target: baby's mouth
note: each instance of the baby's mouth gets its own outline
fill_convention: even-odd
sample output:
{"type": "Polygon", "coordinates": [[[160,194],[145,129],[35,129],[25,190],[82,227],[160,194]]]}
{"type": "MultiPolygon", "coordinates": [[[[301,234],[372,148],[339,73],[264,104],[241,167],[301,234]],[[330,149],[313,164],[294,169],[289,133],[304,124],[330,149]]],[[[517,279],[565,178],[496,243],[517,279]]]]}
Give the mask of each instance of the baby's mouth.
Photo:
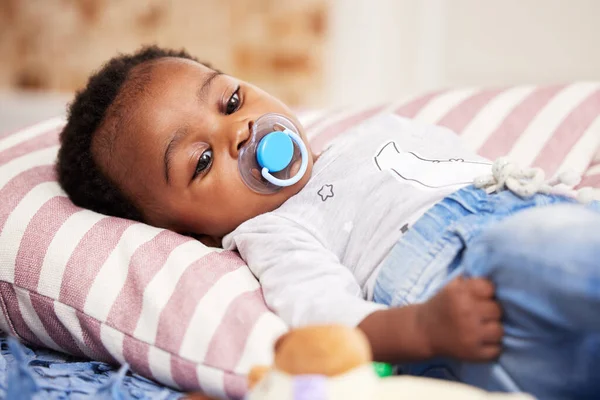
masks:
{"type": "Polygon", "coordinates": [[[290,186],[299,179],[298,173],[304,170],[302,159],[306,150],[302,143],[294,123],[283,116],[278,114],[265,114],[255,121],[248,124],[250,135],[237,145],[239,151],[238,160],[238,169],[242,179],[249,188],[260,194],[268,194],[275,193],[283,187],[290,186]],[[290,155],[290,143],[294,147],[290,155]],[[270,139],[263,143],[264,138],[270,139]]]}

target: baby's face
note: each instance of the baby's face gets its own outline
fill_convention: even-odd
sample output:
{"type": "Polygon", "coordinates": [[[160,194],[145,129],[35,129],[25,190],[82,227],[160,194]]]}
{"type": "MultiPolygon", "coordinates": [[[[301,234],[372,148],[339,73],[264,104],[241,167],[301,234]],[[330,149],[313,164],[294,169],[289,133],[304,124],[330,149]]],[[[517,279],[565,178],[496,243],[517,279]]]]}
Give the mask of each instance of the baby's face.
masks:
{"type": "Polygon", "coordinates": [[[309,156],[308,170],[299,183],[270,195],[260,195],[249,189],[239,176],[237,159],[241,146],[250,137],[251,125],[265,113],[277,113],[285,115],[299,127],[302,140],[309,146],[303,129],[291,111],[280,101],[254,86],[227,75],[218,74],[213,70],[193,61],[176,58],[164,58],[154,62],[149,80],[144,83],[144,89],[129,97],[128,114],[122,117],[123,123],[115,137],[109,149],[102,145],[104,132],[100,130],[94,139],[92,153],[101,170],[109,176],[142,213],[147,223],[179,232],[200,235],[204,242],[214,244],[244,221],[275,209],[304,186],[310,177],[314,157],[309,156]]]}

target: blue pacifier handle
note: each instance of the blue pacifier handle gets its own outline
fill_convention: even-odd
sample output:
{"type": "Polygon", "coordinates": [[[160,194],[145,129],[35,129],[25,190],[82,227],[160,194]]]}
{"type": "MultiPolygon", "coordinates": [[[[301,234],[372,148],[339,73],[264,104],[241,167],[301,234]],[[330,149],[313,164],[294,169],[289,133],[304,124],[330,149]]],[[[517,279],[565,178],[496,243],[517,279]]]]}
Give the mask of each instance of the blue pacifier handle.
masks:
{"type": "Polygon", "coordinates": [[[291,186],[298,182],[302,178],[305,173],[307,169],[308,163],[308,152],[305,145],[300,137],[295,133],[288,129],[284,129],[283,132],[287,134],[298,146],[300,150],[301,156],[301,164],[300,168],[296,174],[292,177],[288,179],[279,179],[273,176],[266,167],[262,167],[261,175],[269,182],[273,184],[278,186],[285,187],[291,186]]]}

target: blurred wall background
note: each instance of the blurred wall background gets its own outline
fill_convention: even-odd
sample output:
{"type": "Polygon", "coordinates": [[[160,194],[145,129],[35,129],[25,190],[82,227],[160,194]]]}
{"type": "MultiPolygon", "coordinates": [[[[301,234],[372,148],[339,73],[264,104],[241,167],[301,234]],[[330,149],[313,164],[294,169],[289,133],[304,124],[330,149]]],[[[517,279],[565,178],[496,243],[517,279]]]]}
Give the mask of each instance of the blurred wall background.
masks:
{"type": "Polygon", "coordinates": [[[62,108],[74,90],[84,85],[88,75],[116,52],[130,52],[145,42],[185,49],[223,70],[255,83],[296,107],[324,107],[384,101],[439,87],[600,80],[600,0],[143,0],[0,0],[0,124],[19,115],[39,110],[50,113],[62,108]]]}
{"type": "Polygon", "coordinates": [[[0,86],[21,89],[71,91],[85,84],[88,75],[117,52],[131,52],[144,43],[156,43],[162,46],[178,48],[184,47],[194,55],[233,75],[238,75],[293,103],[310,103],[320,92],[322,85],[322,57],[326,34],[326,0],[46,0],[0,0],[0,86]]]}
{"type": "Polygon", "coordinates": [[[596,0],[332,0],[329,26],[330,36],[326,62],[327,102],[336,103],[375,102],[425,90],[447,87],[482,85],[507,85],[523,83],[549,83],[579,80],[600,80],[600,1],[596,0]]]}

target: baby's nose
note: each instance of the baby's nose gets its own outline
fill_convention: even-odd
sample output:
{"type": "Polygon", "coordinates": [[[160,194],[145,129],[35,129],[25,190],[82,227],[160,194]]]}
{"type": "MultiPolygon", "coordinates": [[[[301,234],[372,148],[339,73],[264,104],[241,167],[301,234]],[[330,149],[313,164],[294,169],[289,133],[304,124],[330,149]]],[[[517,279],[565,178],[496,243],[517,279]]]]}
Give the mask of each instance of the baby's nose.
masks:
{"type": "Polygon", "coordinates": [[[241,123],[235,131],[235,135],[232,141],[231,146],[231,153],[234,158],[237,158],[241,149],[244,146],[251,136],[252,129],[255,121],[251,120],[246,123],[241,123]]]}

